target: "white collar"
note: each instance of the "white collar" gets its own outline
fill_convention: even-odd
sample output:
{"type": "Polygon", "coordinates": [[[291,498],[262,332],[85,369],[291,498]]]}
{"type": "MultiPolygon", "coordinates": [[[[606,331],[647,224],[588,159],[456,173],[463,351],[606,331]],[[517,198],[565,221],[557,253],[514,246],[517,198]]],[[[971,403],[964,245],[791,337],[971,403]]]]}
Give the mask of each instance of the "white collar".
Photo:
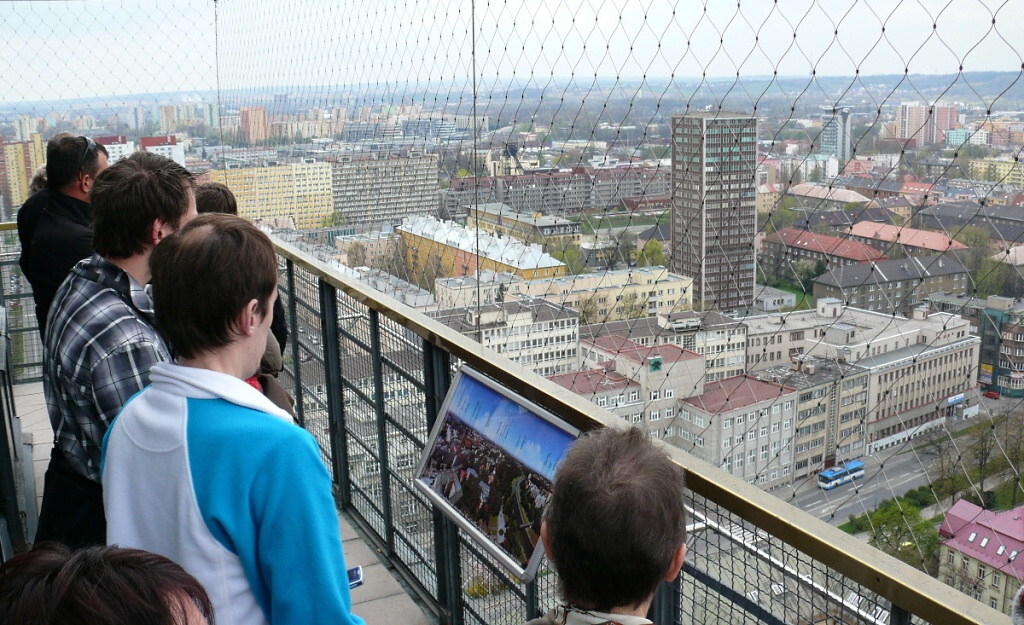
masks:
{"type": "Polygon", "coordinates": [[[569,606],[559,606],[552,609],[549,613],[549,618],[562,625],[602,625],[608,623],[620,625],[653,625],[652,621],[642,617],[631,615],[615,614],[577,608],[569,606]]]}
{"type": "Polygon", "coordinates": [[[292,416],[274,404],[255,388],[244,381],[230,375],[210,370],[184,366],[162,362],[154,365],[150,372],[150,379],[153,387],[166,386],[172,388],[177,394],[198,399],[223,399],[237,405],[270,414],[293,424],[292,416]]]}

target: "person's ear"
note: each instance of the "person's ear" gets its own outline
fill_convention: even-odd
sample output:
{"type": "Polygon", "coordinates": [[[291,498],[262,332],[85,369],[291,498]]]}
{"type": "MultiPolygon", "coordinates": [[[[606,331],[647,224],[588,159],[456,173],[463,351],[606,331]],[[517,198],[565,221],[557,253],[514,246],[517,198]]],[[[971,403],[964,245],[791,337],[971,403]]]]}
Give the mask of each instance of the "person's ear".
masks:
{"type": "Polygon", "coordinates": [[[542,520],[540,531],[540,534],[547,558],[550,560],[552,559],[552,553],[549,529],[546,520],[542,520]]]}
{"type": "Polygon", "coordinates": [[[165,238],[177,230],[168,223],[159,218],[155,219],[151,227],[150,243],[153,245],[157,245],[165,238]]]}
{"type": "Polygon", "coordinates": [[[262,320],[258,312],[259,303],[256,298],[250,300],[239,314],[238,325],[239,334],[246,336],[252,336],[262,320]]]}
{"type": "Polygon", "coordinates": [[[679,546],[674,555],[673,559],[664,579],[670,582],[678,578],[680,571],[684,564],[687,551],[687,545],[684,543],[679,546]]]}

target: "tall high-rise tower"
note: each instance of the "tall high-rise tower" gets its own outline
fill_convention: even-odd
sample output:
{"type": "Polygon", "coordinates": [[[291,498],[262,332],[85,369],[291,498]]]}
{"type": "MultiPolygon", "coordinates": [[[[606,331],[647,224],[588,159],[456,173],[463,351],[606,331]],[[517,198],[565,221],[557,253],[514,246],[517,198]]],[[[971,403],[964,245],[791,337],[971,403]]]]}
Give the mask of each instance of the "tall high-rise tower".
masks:
{"type": "Polygon", "coordinates": [[[670,264],[673,271],[694,278],[693,305],[725,312],[746,308],[752,304],[755,279],[755,260],[753,242],[756,231],[755,176],[757,165],[757,117],[733,113],[715,112],[672,116],[672,207],[670,264]]]}
{"type": "Polygon", "coordinates": [[[818,151],[822,154],[834,154],[841,164],[849,160],[852,156],[851,127],[851,112],[849,107],[829,106],[823,105],[818,107],[821,112],[822,129],[820,139],[820,147],[818,151]]]}

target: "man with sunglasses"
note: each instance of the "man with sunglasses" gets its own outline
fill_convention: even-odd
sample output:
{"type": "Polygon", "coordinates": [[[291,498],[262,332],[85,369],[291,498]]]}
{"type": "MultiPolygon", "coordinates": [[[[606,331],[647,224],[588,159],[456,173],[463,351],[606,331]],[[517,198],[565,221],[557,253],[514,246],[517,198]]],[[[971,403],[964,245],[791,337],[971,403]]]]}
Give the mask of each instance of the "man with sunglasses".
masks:
{"type": "Polygon", "coordinates": [[[93,227],[89,193],[98,175],[107,168],[107,150],[88,136],[68,136],[48,145],[46,166],[48,199],[38,218],[22,265],[24,273],[32,287],[40,333],[45,338],[46,319],[55,294],[74,265],[92,254],[93,227]]]}

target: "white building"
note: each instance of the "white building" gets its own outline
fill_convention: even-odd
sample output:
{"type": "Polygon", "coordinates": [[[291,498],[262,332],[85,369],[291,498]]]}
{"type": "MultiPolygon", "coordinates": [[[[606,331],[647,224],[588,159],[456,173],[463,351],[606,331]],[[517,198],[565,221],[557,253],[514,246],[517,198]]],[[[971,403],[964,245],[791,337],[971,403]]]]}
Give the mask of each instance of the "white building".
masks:
{"type": "Polygon", "coordinates": [[[557,306],[539,298],[525,299],[488,305],[435,311],[426,313],[444,324],[543,376],[550,376],[579,370],[580,358],[579,351],[578,314],[570,309],[557,306]]]}

